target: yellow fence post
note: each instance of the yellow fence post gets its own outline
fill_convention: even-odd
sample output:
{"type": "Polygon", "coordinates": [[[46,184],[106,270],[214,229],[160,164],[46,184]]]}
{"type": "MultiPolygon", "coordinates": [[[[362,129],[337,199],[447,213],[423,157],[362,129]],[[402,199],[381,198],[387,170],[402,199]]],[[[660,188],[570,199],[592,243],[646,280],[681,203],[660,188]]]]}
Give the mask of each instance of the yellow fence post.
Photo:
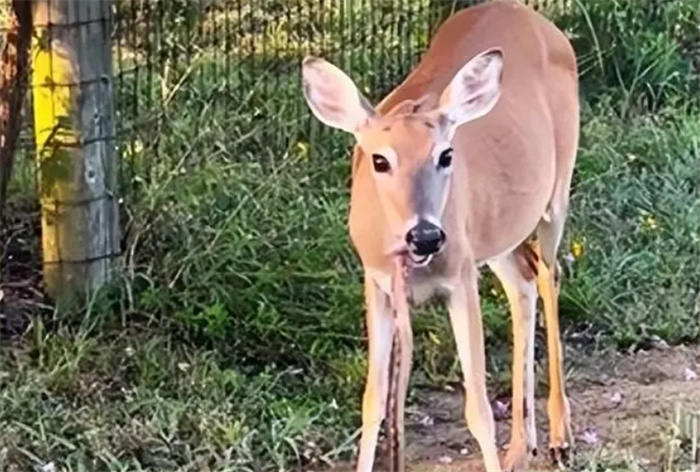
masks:
{"type": "Polygon", "coordinates": [[[34,121],[41,209],[44,283],[48,294],[57,302],[76,301],[76,296],[88,296],[112,278],[120,249],[113,113],[111,47],[111,0],[35,0],[33,16],[34,28],[31,56],[34,121]]]}

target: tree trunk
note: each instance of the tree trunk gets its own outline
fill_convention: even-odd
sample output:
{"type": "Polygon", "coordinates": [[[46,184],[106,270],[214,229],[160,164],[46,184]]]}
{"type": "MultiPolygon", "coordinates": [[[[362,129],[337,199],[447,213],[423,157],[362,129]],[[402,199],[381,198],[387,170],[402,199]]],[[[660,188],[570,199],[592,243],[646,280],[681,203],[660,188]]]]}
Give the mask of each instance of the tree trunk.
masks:
{"type": "Polygon", "coordinates": [[[31,11],[31,2],[26,0],[13,0],[6,23],[3,27],[4,35],[0,57],[0,225],[3,221],[8,188],[13,168],[17,142],[22,120],[22,106],[27,89],[29,52],[32,28],[31,11]]]}

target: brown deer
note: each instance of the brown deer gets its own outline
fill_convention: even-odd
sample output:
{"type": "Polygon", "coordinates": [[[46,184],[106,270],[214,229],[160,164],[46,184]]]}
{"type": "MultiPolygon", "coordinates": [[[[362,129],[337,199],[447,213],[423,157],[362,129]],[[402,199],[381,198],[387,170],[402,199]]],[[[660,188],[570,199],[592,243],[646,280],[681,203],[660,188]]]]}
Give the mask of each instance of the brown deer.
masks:
{"type": "Polygon", "coordinates": [[[423,58],[411,74],[374,109],[359,91],[350,78],[335,66],[319,58],[306,57],[303,62],[303,91],[311,111],[324,124],[353,134],[356,140],[352,161],[353,176],[349,222],[351,239],[363,264],[369,345],[367,381],[362,406],[362,432],[357,472],[372,471],[380,424],[384,417],[390,381],[392,343],[397,329],[401,355],[398,389],[390,395],[397,411],[398,445],[402,455],[403,410],[410,369],[410,322],[393,314],[402,303],[395,291],[397,266],[407,261],[406,291],[417,304],[435,293],[445,294],[464,378],[466,394],[466,421],[481,450],[487,472],[501,472],[495,437],[494,421],[486,390],[485,349],[477,281],[480,267],[487,264],[502,283],[510,305],[513,330],[513,419],[510,445],[504,461],[505,470],[523,469],[537,445],[534,410],[534,351],[537,292],[543,300],[549,360],[549,446],[555,459],[561,459],[572,445],[569,406],[564,387],[562,351],[558,315],[558,266],[556,257],[568,211],[569,194],[579,137],[578,63],[566,35],[536,11],[515,1],[497,0],[456,13],[440,26],[423,58]]]}

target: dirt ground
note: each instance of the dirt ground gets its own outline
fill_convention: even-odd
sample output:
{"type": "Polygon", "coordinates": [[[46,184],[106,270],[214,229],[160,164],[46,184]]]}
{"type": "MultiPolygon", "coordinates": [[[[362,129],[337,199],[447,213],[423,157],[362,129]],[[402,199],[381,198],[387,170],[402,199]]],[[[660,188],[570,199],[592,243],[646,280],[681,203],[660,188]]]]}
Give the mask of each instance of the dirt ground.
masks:
{"type": "MultiPolygon", "coordinates": [[[[649,351],[640,351],[632,355],[608,354],[588,357],[569,371],[567,382],[571,404],[574,431],[577,441],[573,469],[587,469],[594,457],[608,465],[632,459],[646,471],[661,470],[666,462],[671,441],[675,415],[685,418],[700,414],[700,384],[696,377],[699,353],[697,347],[668,347],[649,351]]],[[[413,472],[474,472],[483,470],[476,443],[469,435],[463,417],[463,395],[459,392],[418,392],[412,405],[408,408],[407,427],[407,469],[413,472]]],[[[537,400],[537,413],[539,456],[530,461],[529,470],[550,470],[555,468],[548,459],[547,440],[546,397],[537,400]]],[[[510,418],[497,420],[497,438],[500,446],[506,446],[509,438],[510,418]]],[[[331,470],[339,472],[352,471],[355,464],[341,464],[331,470]]],[[[684,459],[687,463],[692,455],[682,440],[680,448],[686,448],[684,459]]]]}

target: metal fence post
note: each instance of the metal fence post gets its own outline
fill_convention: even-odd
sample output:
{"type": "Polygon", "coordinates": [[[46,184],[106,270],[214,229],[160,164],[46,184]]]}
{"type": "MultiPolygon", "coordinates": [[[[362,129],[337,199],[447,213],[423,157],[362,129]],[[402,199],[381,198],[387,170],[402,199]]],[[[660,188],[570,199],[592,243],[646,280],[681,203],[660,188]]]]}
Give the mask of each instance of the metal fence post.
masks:
{"type": "Polygon", "coordinates": [[[58,302],[75,301],[77,296],[89,294],[112,278],[120,247],[117,190],[117,171],[114,132],[111,39],[111,0],[34,0],[34,35],[32,47],[32,89],[41,210],[44,281],[47,293],[58,302]]]}

